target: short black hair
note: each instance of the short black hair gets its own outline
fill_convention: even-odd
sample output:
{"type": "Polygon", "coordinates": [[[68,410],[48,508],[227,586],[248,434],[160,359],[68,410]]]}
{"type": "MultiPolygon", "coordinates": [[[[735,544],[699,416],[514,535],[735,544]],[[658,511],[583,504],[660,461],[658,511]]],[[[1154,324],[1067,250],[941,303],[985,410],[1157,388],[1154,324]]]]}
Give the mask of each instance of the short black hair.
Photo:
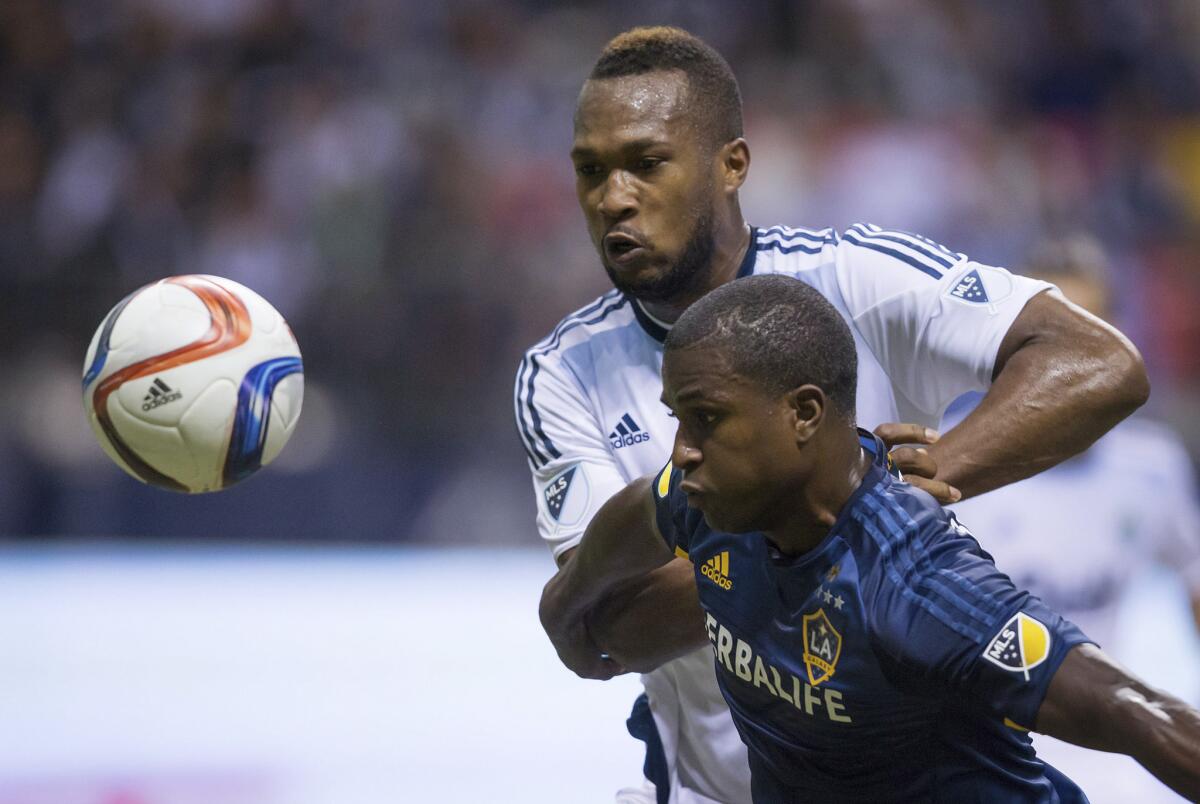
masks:
{"type": "Polygon", "coordinates": [[[589,76],[589,80],[607,79],[667,70],[681,70],[687,75],[689,107],[696,113],[700,127],[715,143],[723,144],[743,135],[742,101],[737,81],[730,66],[716,50],[695,35],[676,27],[659,26],[655,27],[637,27],[616,36],[605,46],[589,76]]]}
{"type": "Polygon", "coordinates": [[[857,353],[852,333],[840,314],[820,292],[800,280],[780,275],[763,275],[737,279],[710,292],[688,308],[671,329],[665,341],[666,352],[700,348],[717,350],[729,360],[731,371],[778,395],[808,383],[822,389],[832,408],[853,423],[856,415],[857,353]]]}

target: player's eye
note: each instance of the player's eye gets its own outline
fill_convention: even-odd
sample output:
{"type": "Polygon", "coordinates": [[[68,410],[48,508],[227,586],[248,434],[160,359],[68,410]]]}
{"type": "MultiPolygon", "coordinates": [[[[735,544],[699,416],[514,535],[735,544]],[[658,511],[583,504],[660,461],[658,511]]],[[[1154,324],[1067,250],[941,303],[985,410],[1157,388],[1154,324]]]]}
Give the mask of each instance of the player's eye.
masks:
{"type": "Polygon", "coordinates": [[[638,169],[643,172],[652,170],[662,164],[664,160],[656,157],[644,157],[639,159],[637,165],[638,169]]]}
{"type": "Polygon", "coordinates": [[[576,166],[576,172],[578,176],[586,178],[594,177],[600,174],[600,166],[593,164],[581,164],[576,166]]]}

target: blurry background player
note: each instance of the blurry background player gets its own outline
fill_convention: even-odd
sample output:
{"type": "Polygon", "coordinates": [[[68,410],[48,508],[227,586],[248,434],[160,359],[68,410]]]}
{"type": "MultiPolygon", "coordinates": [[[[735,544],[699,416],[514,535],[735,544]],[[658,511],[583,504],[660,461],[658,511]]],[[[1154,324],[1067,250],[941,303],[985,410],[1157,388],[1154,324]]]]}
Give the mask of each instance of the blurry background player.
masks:
{"type": "MultiPolygon", "coordinates": [[[[1034,477],[954,505],[962,523],[972,530],[1018,586],[1032,591],[1109,651],[1120,646],[1117,621],[1120,605],[1134,577],[1154,561],[1179,574],[1188,591],[1194,618],[1200,626],[1200,509],[1196,502],[1196,481],[1191,460],[1177,437],[1166,428],[1136,416],[1119,424],[1086,452],[1034,477]]],[[[1178,797],[1127,757],[1098,754],[1040,735],[1034,739],[1039,755],[1077,782],[1095,803],[1178,801],[1178,797]]],[[[1055,283],[1068,299],[1106,320],[1111,314],[1106,258],[1100,245],[1090,237],[1078,235],[1046,242],[1034,252],[1027,274],[1055,283]]],[[[1194,699],[1195,690],[1174,691],[1194,699]]]]}
{"type": "MultiPolygon", "coordinates": [[[[575,115],[573,148],[577,196],[593,242],[616,288],[570,315],[524,355],[513,387],[517,426],[533,474],[539,532],[564,566],[600,504],[634,478],[655,471],[665,462],[675,424],[660,401],[662,341],[683,310],[710,290],[739,276],[773,274],[792,277],[820,290],[850,325],[858,352],[858,421],[867,428],[894,421],[934,427],[948,403],[968,390],[988,390],[981,406],[953,432],[929,447],[943,492],[947,482],[969,496],[1020,479],[1078,452],[1144,401],[1147,387],[1140,355],[1120,333],[1070,305],[1046,285],[970,259],[921,236],[859,223],[844,231],[748,226],[738,197],[751,165],[736,78],[723,58],[707,44],[678,28],[641,28],[622,34],[607,44],[581,91],[575,115]]],[[[702,629],[678,625],[700,620],[691,566],[678,560],[637,581],[640,595],[594,613],[590,624],[598,641],[629,669],[641,669],[649,703],[636,706],[629,728],[648,743],[646,772],[660,802],[745,802],[750,788],[746,754],[716,684],[702,629]]]]}

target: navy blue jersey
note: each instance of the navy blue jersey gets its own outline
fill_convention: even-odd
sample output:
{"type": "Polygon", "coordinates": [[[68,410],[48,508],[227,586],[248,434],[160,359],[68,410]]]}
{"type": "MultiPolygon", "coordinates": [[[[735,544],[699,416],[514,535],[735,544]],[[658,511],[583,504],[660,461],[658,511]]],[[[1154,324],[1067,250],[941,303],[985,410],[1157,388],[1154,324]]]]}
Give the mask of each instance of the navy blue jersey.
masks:
{"type": "Polygon", "coordinates": [[[875,455],[874,463],[821,544],[797,558],[780,554],[761,533],[732,534],[711,530],[678,488],[683,473],[668,465],[654,484],[659,528],[671,547],[693,562],[720,686],[749,751],[755,802],[832,801],[1059,802],[1087,801],[1079,789],[1035,757],[1028,733],[1055,671],[1071,647],[1088,640],[1080,630],[1013,585],[967,531],[929,496],[889,475],[884,447],[873,436],[861,430],[863,446],[875,455]]]}

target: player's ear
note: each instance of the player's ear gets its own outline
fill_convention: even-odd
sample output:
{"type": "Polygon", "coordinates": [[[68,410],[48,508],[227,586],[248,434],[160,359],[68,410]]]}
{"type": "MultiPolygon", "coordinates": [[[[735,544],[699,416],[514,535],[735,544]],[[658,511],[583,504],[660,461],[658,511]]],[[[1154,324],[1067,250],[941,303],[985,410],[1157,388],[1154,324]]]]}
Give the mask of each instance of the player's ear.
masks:
{"type": "Polygon", "coordinates": [[[806,444],[817,432],[826,414],[827,400],[823,391],[815,385],[805,384],[786,393],[786,402],[792,421],[792,428],[798,445],[806,444]]]}
{"type": "Polygon", "coordinates": [[[725,191],[730,193],[735,192],[741,187],[747,176],[750,163],[750,153],[747,142],[744,138],[739,137],[726,143],[720,150],[720,155],[723,187],[725,191]]]}

